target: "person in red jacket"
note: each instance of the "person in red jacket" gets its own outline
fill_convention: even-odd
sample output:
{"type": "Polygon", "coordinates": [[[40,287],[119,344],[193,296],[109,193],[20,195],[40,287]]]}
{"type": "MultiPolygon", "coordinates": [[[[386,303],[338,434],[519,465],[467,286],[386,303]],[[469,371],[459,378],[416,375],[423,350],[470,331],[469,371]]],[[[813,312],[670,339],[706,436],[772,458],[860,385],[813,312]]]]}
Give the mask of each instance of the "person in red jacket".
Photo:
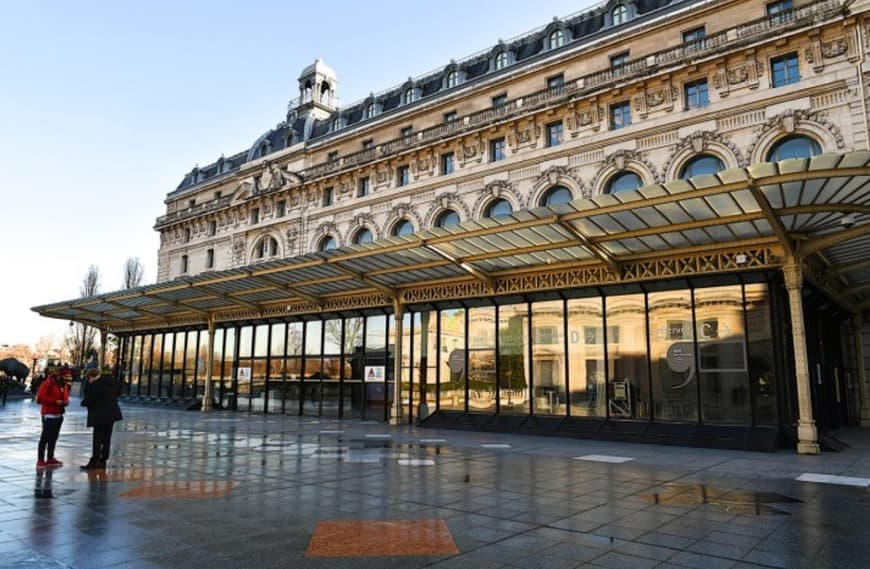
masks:
{"type": "Polygon", "coordinates": [[[72,378],[72,372],[68,367],[55,374],[48,377],[40,386],[37,395],[37,403],[41,404],[42,430],[38,445],[38,459],[36,465],[37,469],[63,466],[62,462],[54,457],[55,447],[63,420],[63,415],[69,402],[70,389],[68,383],[72,378]]]}

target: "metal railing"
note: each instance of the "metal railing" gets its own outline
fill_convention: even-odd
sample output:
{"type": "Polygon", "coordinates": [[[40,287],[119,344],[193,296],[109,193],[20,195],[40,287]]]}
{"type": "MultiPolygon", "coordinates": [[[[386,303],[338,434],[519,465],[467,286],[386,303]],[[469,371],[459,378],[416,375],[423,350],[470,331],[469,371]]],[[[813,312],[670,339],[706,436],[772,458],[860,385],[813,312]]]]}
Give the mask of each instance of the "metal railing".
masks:
{"type": "MultiPolygon", "coordinates": [[[[382,159],[395,156],[420,146],[531,112],[541,107],[596,91],[611,85],[635,79],[638,75],[647,74],[676,62],[707,57],[717,52],[781,32],[784,28],[812,21],[821,21],[843,9],[846,0],[821,0],[789,11],[751,21],[686,44],[663,50],[616,68],[611,68],[586,75],[560,86],[545,89],[508,101],[504,104],[479,111],[414,133],[410,136],[389,140],[379,145],[317,164],[299,172],[307,181],[382,159]]],[[[157,225],[206,212],[221,207],[222,200],[205,204],[210,210],[184,210],[158,218],[157,225]]]]}

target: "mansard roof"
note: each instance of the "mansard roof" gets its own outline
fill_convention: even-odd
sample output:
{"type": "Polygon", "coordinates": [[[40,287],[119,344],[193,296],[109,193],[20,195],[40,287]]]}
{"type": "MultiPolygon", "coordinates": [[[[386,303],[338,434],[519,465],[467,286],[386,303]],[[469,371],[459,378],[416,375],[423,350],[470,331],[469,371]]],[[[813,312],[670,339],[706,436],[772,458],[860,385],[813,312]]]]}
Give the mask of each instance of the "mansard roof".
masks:
{"type": "MultiPolygon", "coordinates": [[[[562,19],[558,19],[514,39],[498,43],[492,47],[444,66],[437,71],[425,74],[412,80],[420,90],[419,102],[447,90],[444,80],[445,75],[454,69],[463,73],[462,85],[500,73],[507,73],[516,66],[548,53],[578,46],[599,38],[617,28],[607,25],[606,14],[619,3],[633,5],[636,11],[632,23],[640,21],[664,8],[691,5],[708,0],[607,0],[607,1],[562,19]],[[569,32],[563,45],[548,51],[545,38],[556,23],[569,32]],[[513,53],[513,62],[504,69],[493,71],[490,61],[501,45],[513,53]]],[[[405,82],[334,112],[328,119],[315,121],[309,132],[305,132],[304,118],[297,119],[291,114],[292,125],[282,124],[259,137],[251,147],[233,157],[246,156],[244,161],[232,164],[231,170],[237,169],[242,163],[262,157],[262,144],[267,141],[267,153],[276,152],[298,141],[323,138],[341,132],[341,128],[366,121],[365,108],[372,102],[378,105],[378,116],[402,107],[402,94],[407,83],[405,82]],[[334,119],[340,119],[340,129],[333,128],[334,119]]],[[[213,181],[221,172],[216,171],[217,162],[187,175],[170,196],[204,181],[213,181]]],[[[300,77],[321,69],[332,72],[322,61],[318,60],[303,70],[300,77]]]]}

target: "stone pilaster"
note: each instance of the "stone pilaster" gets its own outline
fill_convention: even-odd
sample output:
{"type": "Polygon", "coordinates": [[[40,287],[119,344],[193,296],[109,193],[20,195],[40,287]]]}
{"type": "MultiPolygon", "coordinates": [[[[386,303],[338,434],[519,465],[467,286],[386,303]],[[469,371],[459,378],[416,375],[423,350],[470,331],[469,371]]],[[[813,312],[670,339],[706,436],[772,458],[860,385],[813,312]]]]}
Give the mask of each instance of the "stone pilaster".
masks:
{"type": "Polygon", "coordinates": [[[857,377],[859,387],[860,403],[860,426],[865,427],[870,427],[870,386],[867,385],[867,373],[864,346],[864,326],[863,315],[859,314],[852,318],[853,333],[855,341],[855,350],[857,377]]]}
{"type": "Polygon", "coordinates": [[[803,283],[802,268],[799,262],[792,262],[782,268],[784,274],[786,286],[788,292],[790,312],[792,327],[796,389],[799,415],[797,429],[798,440],[797,449],[798,454],[820,454],[817,431],[812,410],[812,401],[803,307],[801,293],[803,283]]]}

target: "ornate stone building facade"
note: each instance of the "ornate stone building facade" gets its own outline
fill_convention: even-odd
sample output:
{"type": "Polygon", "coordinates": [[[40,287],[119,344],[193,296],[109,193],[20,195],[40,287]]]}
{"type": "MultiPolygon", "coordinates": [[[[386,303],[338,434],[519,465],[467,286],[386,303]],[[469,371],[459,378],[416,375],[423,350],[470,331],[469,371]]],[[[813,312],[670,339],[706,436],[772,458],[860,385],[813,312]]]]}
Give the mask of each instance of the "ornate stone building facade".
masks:
{"type": "Polygon", "coordinates": [[[44,315],[87,323],[119,335],[119,374],[129,396],[251,411],[418,421],[428,425],[761,449],[790,444],[803,453],[818,453],[825,434],[845,424],[870,424],[870,387],[865,355],[870,349],[870,126],[868,120],[870,6],[867,1],[821,0],[611,0],[348,106],[336,108],[337,74],[319,60],[305,69],[285,119],[242,152],[190,172],[166,199],[167,213],[160,217],[159,283],[147,287],[35,308],[44,315]]]}
{"type": "Polygon", "coordinates": [[[767,160],[784,139],[806,137],[827,153],[867,148],[867,28],[857,5],[835,0],[785,2],[612,2],[546,26],[483,54],[446,65],[442,73],[420,77],[343,109],[334,108],[337,75],[319,61],[304,70],[299,79],[300,92],[282,123],[262,136],[246,151],[190,172],[166,200],[167,212],[154,226],[161,234],[158,280],[231,268],[389,236],[409,228],[415,231],[485,217],[494,203],[513,211],[607,193],[617,184],[632,188],[688,176],[701,157],[700,169],[742,167],[767,160]],[[613,24],[613,11],[629,5],[625,22],[613,24]],[[568,189],[554,197],[552,188],[568,189]]]}

